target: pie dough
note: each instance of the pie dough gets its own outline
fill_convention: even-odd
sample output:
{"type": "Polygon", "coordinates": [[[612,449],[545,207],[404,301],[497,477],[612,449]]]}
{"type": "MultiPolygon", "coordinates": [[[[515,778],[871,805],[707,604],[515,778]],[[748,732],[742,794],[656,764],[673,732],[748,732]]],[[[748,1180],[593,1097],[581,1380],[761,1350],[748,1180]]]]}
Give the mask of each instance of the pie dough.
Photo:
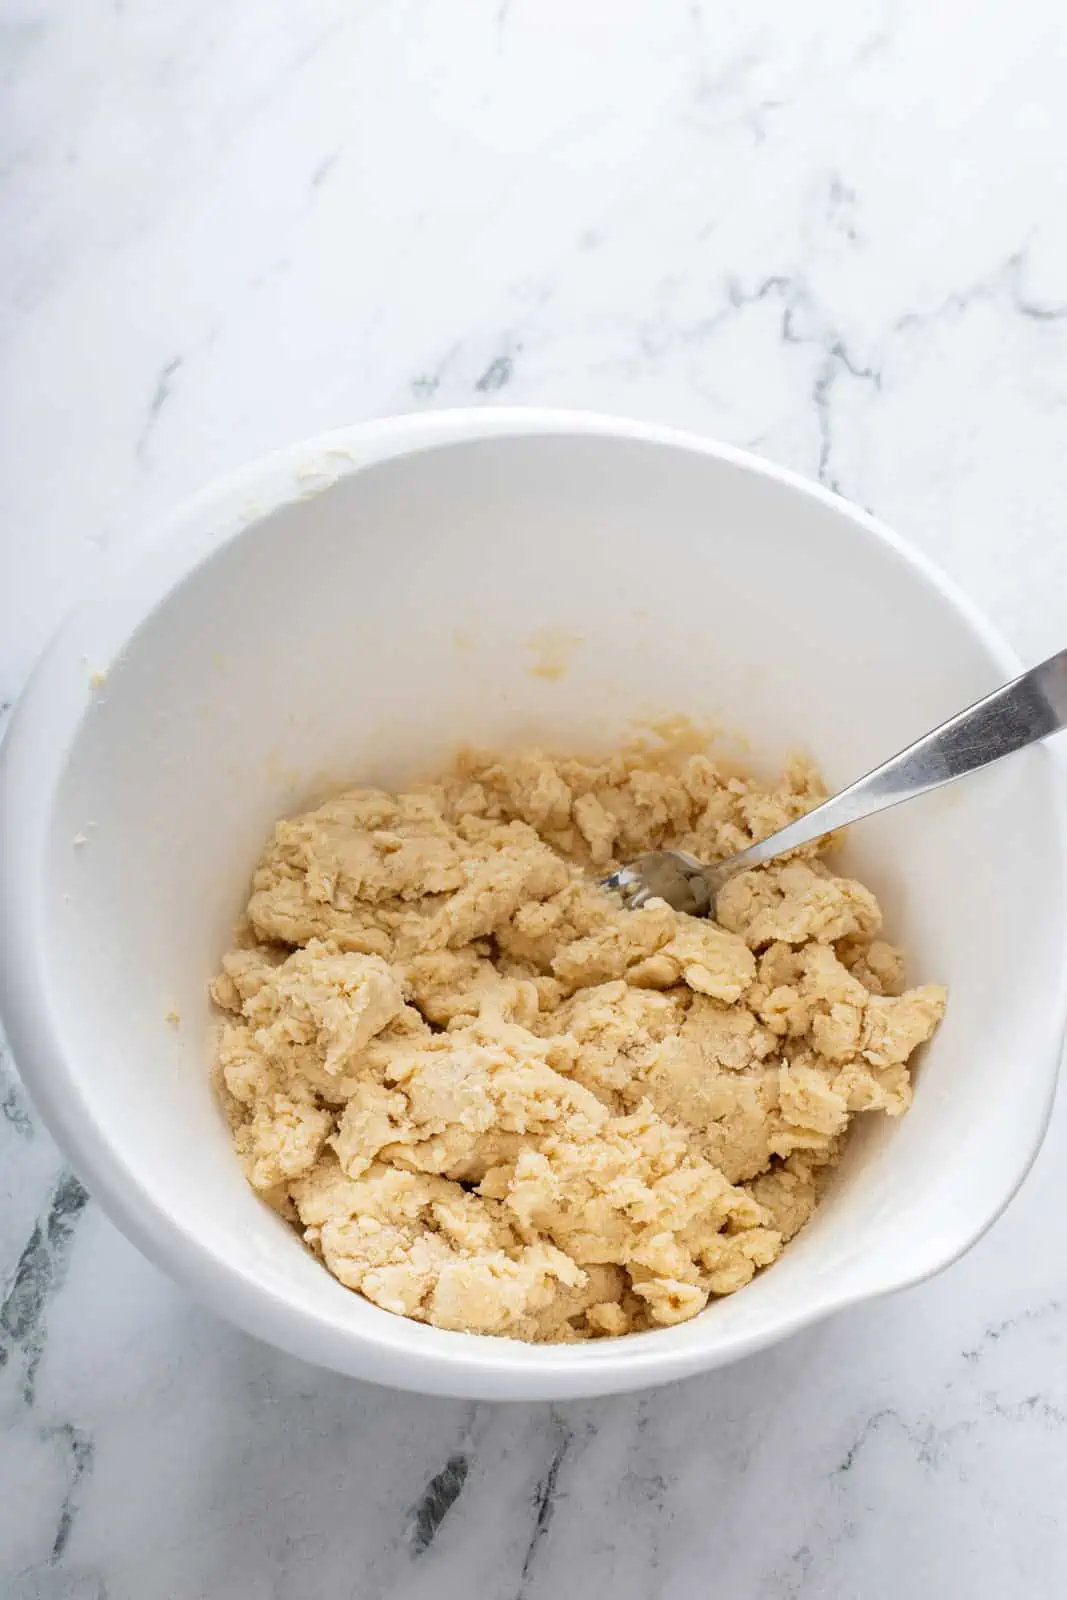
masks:
{"type": "Polygon", "coordinates": [[[337,1280],[386,1310],[449,1329],[539,1341],[577,1341],[677,1324],[749,1282],[808,1220],[856,1113],[906,1111],[911,1095],[908,1060],[941,1019],[946,993],[935,985],[905,990],[901,952],[881,939],[880,908],[867,888],[828,869],[815,848],[733,879],[718,896],[717,923],[681,915],[659,901],[630,912],[596,880],[650,848],[679,847],[712,862],[797,818],[824,796],[814,768],[798,760],[769,788],[667,744],[593,759],[466,754],[446,776],[399,795],[359,788],[278,826],[256,872],[246,917],[212,990],[225,1015],[217,1051],[218,1082],[248,1182],[295,1227],[337,1280]]]}

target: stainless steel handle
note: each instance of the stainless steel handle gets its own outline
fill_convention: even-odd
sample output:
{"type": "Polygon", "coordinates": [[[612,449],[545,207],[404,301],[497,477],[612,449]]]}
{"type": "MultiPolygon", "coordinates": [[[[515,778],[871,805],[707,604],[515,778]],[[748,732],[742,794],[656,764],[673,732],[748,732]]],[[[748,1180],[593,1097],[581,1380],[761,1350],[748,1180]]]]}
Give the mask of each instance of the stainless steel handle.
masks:
{"type": "Polygon", "coordinates": [[[764,863],[846,825],[953,782],[1067,727],[1067,653],[1065,649],[969,707],[801,818],[707,873],[713,891],[738,871],[764,863]]]}

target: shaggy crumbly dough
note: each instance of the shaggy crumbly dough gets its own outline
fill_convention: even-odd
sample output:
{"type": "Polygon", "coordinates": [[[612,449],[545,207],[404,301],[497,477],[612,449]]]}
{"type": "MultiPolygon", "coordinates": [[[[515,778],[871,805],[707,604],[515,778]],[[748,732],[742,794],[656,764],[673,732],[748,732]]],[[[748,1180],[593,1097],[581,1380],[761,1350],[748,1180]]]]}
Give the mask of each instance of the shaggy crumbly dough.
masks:
{"type": "Polygon", "coordinates": [[[220,1087],[249,1182],[295,1226],[337,1279],[387,1310],[447,1328],[542,1341],[574,1341],[682,1322],[771,1263],[811,1214],[855,1112],[903,1113],[910,1100],[908,1059],[939,1023],[946,996],[936,985],[905,990],[901,953],[880,939],[880,908],[866,887],[830,872],[815,850],[736,878],[719,894],[718,923],[677,914],[660,901],[631,912],[596,886],[596,876],[650,849],[676,845],[708,861],[726,856],[799,816],[823,796],[816,773],[795,761],[774,789],[723,774],[709,758],[668,749],[624,752],[604,760],[468,756],[444,779],[399,795],[359,789],[279,825],[256,872],[245,924],[212,989],[226,1015],[217,1052],[220,1087]]]}

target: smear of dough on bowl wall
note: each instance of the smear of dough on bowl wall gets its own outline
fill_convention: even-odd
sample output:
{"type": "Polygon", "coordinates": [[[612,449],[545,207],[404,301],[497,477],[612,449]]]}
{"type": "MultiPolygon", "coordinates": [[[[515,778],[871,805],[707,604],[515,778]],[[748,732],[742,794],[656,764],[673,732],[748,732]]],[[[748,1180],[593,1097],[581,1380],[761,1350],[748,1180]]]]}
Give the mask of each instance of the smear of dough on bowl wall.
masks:
{"type": "Polygon", "coordinates": [[[934,984],[906,988],[902,951],[883,939],[881,910],[869,889],[830,870],[816,846],[732,880],[720,894],[716,922],[684,916],[658,901],[632,912],[597,885],[598,877],[647,850],[674,846],[715,861],[778,829],[825,797],[816,769],[798,758],[769,786],[720,766],[685,739],[642,740],[604,759],[465,753],[445,775],[397,794],[355,788],[277,827],[255,873],[250,901],[212,992],[222,1012],[216,1063],[218,1086],[249,1183],[289,1221],[338,1280],[388,1311],[450,1329],[556,1343],[618,1336],[685,1321],[769,1267],[810,1216],[859,1113],[903,1114],[912,1097],[908,1061],[943,1016],[946,991],[934,984]]]}

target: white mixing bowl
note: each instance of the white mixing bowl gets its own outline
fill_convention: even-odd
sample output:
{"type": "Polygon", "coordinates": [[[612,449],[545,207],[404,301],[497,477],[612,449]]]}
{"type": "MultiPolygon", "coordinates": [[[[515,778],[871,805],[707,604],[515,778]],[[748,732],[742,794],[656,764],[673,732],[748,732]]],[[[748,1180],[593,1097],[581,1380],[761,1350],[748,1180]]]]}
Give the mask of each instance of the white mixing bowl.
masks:
{"type": "Polygon", "coordinates": [[[1067,1011],[1065,827],[1053,754],[1037,748],[976,779],[854,829],[849,861],[877,891],[917,978],[949,984],[949,1014],[922,1061],[914,1107],[901,1122],[863,1118],[829,1197],[780,1262],[745,1289],[677,1328],[576,1347],[540,1347],[437,1330],[392,1316],[340,1286],[247,1187],[209,1083],[211,1016],[206,990],[273,822],[331,783],[396,781],[444,761],[460,742],[605,747],[632,730],[633,717],[681,714],[744,731],[761,766],[806,746],[837,786],[1017,670],[1011,653],[959,593],[896,538],[832,495],[738,452],[665,430],[585,415],[485,409],[406,418],[355,428],[275,455],[201,497],[121,563],[64,628],[27,688],[0,756],[0,1002],[18,1065],[47,1123],[111,1216],[148,1255],[226,1317],[296,1355],[362,1377],[422,1391],[491,1398],[567,1397],[640,1387],[729,1362],[847,1305],[917,1281],[957,1258],[1003,1209],[1036,1154],[1049,1113],[1067,1011]]]}

